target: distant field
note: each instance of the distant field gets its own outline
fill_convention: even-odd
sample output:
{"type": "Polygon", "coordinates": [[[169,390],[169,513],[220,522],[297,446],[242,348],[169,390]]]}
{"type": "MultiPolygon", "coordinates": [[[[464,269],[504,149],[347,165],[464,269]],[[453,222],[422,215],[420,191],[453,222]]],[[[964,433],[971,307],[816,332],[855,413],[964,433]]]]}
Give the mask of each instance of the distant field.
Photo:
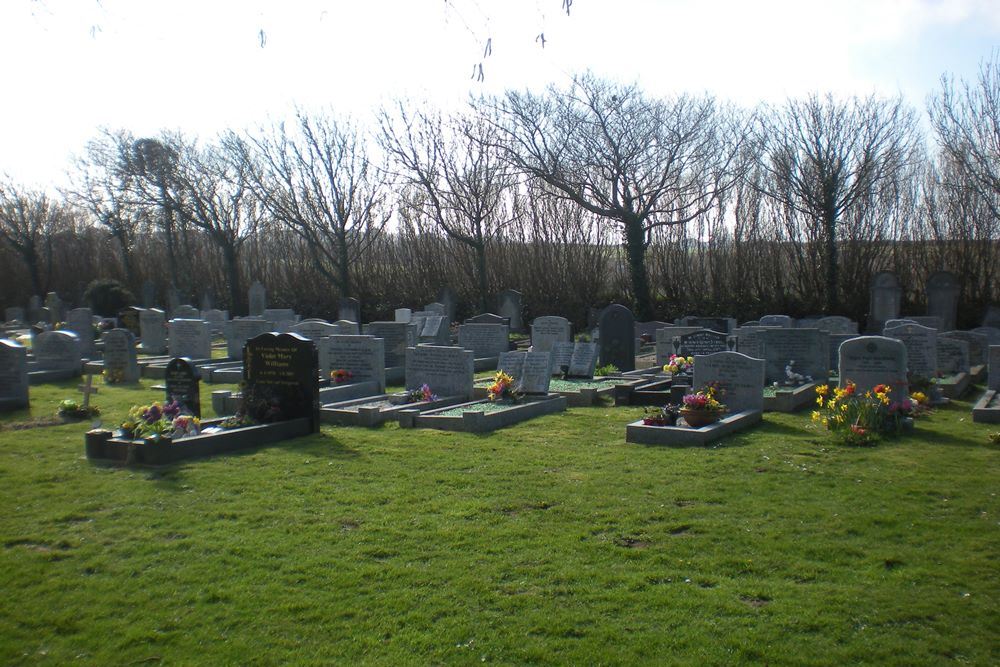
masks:
{"type": "MultiPolygon", "coordinates": [[[[918,423],[916,434],[869,449],[840,448],[801,415],[766,414],[762,426],[709,448],[671,449],[625,444],[624,429],[642,408],[579,408],[483,436],[415,430],[324,427],[321,434],[237,455],[195,461],[159,473],[96,467],[83,458],[84,423],[11,431],[10,424],[53,414],[57,401],[75,394],[70,383],[32,388],[32,409],[0,418],[0,582],[0,663],[5,664],[606,664],[1000,664],[1000,448],[987,442],[991,427],[972,423],[969,402],[958,402],[918,423]]],[[[120,419],[131,404],[156,398],[147,379],[140,390],[102,387],[96,399],[110,423],[120,419]]],[[[204,386],[202,404],[210,407],[210,386],[204,386]]]]}

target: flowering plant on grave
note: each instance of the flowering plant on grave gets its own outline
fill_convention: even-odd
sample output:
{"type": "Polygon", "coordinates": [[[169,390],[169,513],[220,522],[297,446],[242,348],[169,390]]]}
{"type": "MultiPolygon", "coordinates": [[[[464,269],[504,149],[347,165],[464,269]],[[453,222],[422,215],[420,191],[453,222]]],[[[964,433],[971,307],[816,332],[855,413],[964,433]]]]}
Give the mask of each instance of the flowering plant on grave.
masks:
{"type": "Polygon", "coordinates": [[[127,418],[121,425],[122,431],[133,439],[144,439],[148,438],[157,439],[167,435],[177,438],[197,434],[200,429],[200,420],[190,415],[182,415],[180,404],[174,400],[165,404],[154,402],[148,405],[133,406],[130,410],[127,418]]]}
{"type": "Polygon", "coordinates": [[[104,380],[105,384],[122,384],[125,380],[125,373],[123,369],[115,369],[105,368],[102,372],[102,376],[104,380]]]}
{"type": "Polygon", "coordinates": [[[902,432],[905,419],[918,415],[916,403],[911,397],[898,402],[890,399],[891,385],[879,384],[863,394],[858,393],[855,383],[848,380],[844,387],[834,388],[831,395],[830,387],[826,384],[817,387],[817,405],[822,409],[812,412],[812,420],[823,425],[845,444],[861,446],[874,444],[883,436],[896,436],[902,432]]]}
{"type": "Polygon", "coordinates": [[[340,369],[336,369],[330,372],[330,379],[336,384],[342,384],[350,382],[354,376],[350,370],[340,369]]]}
{"type": "Polygon", "coordinates": [[[438,399],[437,395],[433,393],[427,382],[419,388],[408,391],[405,398],[405,403],[427,402],[434,401],[438,399]]]}
{"type": "Polygon", "coordinates": [[[643,425],[650,426],[675,426],[680,413],[680,405],[668,404],[663,407],[650,410],[647,410],[642,420],[643,425]]]}
{"type": "Polygon", "coordinates": [[[728,407],[717,399],[723,392],[714,383],[709,383],[702,389],[695,392],[684,395],[682,399],[683,409],[714,412],[725,412],[728,407]]]}
{"type": "Polygon", "coordinates": [[[89,406],[85,408],[77,401],[73,399],[66,399],[60,402],[57,413],[60,417],[82,419],[86,419],[100,414],[100,409],[96,406],[89,406]]]}
{"type": "Polygon", "coordinates": [[[513,377],[502,371],[498,370],[495,374],[493,384],[488,387],[487,392],[487,396],[490,401],[502,400],[503,399],[514,401],[521,399],[523,395],[519,384],[515,385],[513,377]]]}
{"type": "Polygon", "coordinates": [[[693,356],[686,357],[674,354],[672,354],[667,364],[663,366],[663,371],[670,373],[673,375],[690,372],[693,370],[694,360],[693,356]]]}

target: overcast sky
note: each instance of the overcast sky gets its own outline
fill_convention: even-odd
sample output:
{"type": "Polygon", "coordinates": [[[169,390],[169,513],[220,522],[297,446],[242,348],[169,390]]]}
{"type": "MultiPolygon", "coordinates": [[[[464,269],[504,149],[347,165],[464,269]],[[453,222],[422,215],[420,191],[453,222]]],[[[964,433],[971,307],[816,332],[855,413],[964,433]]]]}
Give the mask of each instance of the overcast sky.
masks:
{"type": "Polygon", "coordinates": [[[361,116],[398,95],[444,105],[460,104],[471,93],[567,83],[572,74],[588,69],[608,78],[638,83],[652,95],[707,92],[741,104],[773,103],[810,93],[902,95],[920,110],[945,72],[971,80],[1000,43],[1000,0],[571,0],[568,16],[561,0],[0,0],[0,56],[5,76],[0,115],[0,170],[21,183],[42,187],[64,184],[70,160],[101,127],[126,128],[142,136],[171,128],[208,139],[221,129],[250,127],[287,116],[294,104],[361,116]]]}

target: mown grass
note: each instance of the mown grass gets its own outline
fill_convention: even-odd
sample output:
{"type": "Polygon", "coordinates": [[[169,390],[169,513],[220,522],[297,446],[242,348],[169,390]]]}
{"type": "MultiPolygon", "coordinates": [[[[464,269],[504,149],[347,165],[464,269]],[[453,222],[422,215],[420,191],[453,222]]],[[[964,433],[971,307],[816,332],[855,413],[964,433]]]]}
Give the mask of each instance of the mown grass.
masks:
{"type": "MultiPolygon", "coordinates": [[[[767,414],[763,425],[709,448],[673,449],[625,444],[624,425],[641,414],[642,408],[577,408],[487,435],[381,428],[324,427],[321,434],[235,455],[199,460],[158,472],[96,467],[83,454],[84,423],[0,432],[0,564],[4,595],[0,607],[0,664],[469,664],[890,664],[998,664],[999,449],[986,443],[990,428],[972,423],[968,403],[960,402],[920,422],[916,434],[866,450],[835,446],[802,415],[767,414]]],[[[96,399],[111,424],[131,405],[158,397],[146,379],[141,389],[102,388],[96,399]]],[[[4,424],[49,415],[76,383],[32,388],[32,410],[6,415],[4,424]]]]}

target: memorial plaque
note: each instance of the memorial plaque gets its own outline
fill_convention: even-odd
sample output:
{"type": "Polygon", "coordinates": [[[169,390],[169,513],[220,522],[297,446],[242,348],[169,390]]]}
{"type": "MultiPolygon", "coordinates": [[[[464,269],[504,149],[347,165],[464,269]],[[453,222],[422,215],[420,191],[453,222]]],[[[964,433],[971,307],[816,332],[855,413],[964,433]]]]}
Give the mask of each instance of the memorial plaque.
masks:
{"type": "Polygon", "coordinates": [[[359,382],[375,381],[379,391],[385,391],[386,385],[384,339],[369,335],[335,335],[323,339],[321,345],[325,347],[325,355],[328,366],[322,370],[327,377],[331,371],[342,369],[352,372],[354,381],[359,382]]]}
{"type": "Polygon", "coordinates": [[[879,336],[861,336],[844,342],[840,345],[839,384],[842,389],[849,382],[855,383],[858,392],[863,394],[879,384],[887,384],[891,389],[890,396],[893,401],[901,401],[907,399],[909,395],[907,375],[907,353],[905,345],[900,340],[879,336]]]}
{"type": "Polygon", "coordinates": [[[928,379],[936,376],[937,368],[937,335],[935,330],[918,324],[906,324],[893,327],[887,327],[884,333],[885,337],[894,338],[903,342],[906,348],[907,356],[907,369],[911,375],[928,379]]]}
{"type": "Polygon", "coordinates": [[[551,351],[553,344],[557,342],[567,342],[571,340],[571,324],[566,318],[555,316],[543,316],[535,319],[531,325],[531,344],[533,351],[544,352],[551,351]]]}
{"type": "Polygon", "coordinates": [[[599,320],[599,353],[601,366],[612,364],[621,371],[630,371],[635,369],[635,351],[634,318],[632,312],[624,306],[619,304],[611,304],[602,311],[599,320]]]}
{"type": "Polygon", "coordinates": [[[737,352],[724,351],[708,355],[695,357],[693,377],[693,390],[700,390],[710,384],[717,386],[721,391],[718,400],[726,405],[730,413],[734,413],[749,410],[762,411],[765,364],[765,360],[752,358],[737,352]]]}
{"type": "Polygon", "coordinates": [[[574,344],[572,355],[570,360],[568,376],[573,377],[592,378],[596,368],[599,352],[597,343],[578,342],[574,344]]]}
{"type": "Polygon", "coordinates": [[[503,352],[508,351],[510,347],[509,338],[509,330],[506,325],[496,324],[464,324],[459,326],[458,337],[459,347],[472,350],[475,358],[488,358],[497,357],[503,352]]]}
{"type": "Polygon", "coordinates": [[[244,405],[249,415],[256,420],[264,423],[300,418],[309,418],[314,433],[319,431],[319,418],[318,355],[314,343],[294,334],[265,333],[247,341],[244,351],[244,405]]]}
{"type": "Polygon", "coordinates": [[[211,359],[211,333],[209,323],[199,319],[173,319],[169,321],[168,352],[171,357],[188,357],[194,359],[211,359]]]}
{"type": "Polygon", "coordinates": [[[0,339],[0,410],[13,410],[29,406],[29,382],[27,372],[27,349],[14,341],[6,339],[0,339]]]}
{"type": "Polygon", "coordinates": [[[192,364],[190,359],[182,358],[172,358],[167,366],[165,377],[165,398],[168,402],[176,400],[181,407],[182,414],[189,414],[201,418],[200,401],[200,372],[197,367],[192,364]]]}
{"type": "Polygon", "coordinates": [[[140,373],[137,361],[137,355],[134,335],[128,329],[118,328],[104,333],[102,337],[103,347],[103,367],[107,377],[113,382],[134,383],[139,381],[140,373]]]}
{"type": "Polygon", "coordinates": [[[407,390],[416,390],[427,384],[433,393],[441,397],[452,396],[471,397],[473,392],[474,374],[474,356],[472,351],[460,347],[420,345],[406,349],[405,373],[407,390]]]}

